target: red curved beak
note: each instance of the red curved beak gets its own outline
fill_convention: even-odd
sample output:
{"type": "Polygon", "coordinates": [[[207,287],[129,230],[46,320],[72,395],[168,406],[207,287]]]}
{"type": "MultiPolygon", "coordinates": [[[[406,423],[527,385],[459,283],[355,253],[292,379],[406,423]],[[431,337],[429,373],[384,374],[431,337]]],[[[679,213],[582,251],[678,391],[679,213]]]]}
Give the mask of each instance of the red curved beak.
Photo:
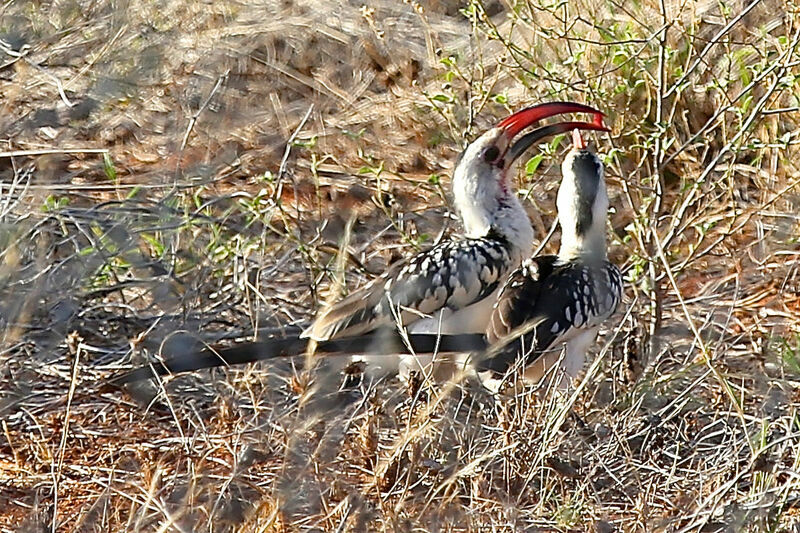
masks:
{"type": "Polygon", "coordinates": [[[590,113],[594,115],[594,124],[603,127],[603,113],[596,109],[586,105],[568,102],[549,102],[528,107],[514,113],[500,122],[497,127],[503,129],[507,138],[512,139],[522,130],[546,118],[556,115],[566,113],[590,113]]]}

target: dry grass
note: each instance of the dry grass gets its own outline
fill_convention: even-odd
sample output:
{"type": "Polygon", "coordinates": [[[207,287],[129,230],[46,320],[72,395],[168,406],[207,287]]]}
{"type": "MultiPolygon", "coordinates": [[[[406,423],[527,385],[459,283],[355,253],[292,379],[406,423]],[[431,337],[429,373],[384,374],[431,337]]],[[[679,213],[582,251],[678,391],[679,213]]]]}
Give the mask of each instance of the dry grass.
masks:
{"type": "MultiPolygon", "coordinates": [[[[0,187],[0,331],[0,531],[129,531],[799,531],[800,443],[800,329],[799,225],[800,14],[790,2],[599,2],[372,2],[366,5],[328,2],[113,2],[78,0],[52,3],[6,2],[0,9],[0,187]],[[597,360],[572,398],[521,396],[500,401],[455,384],[409,397],[397,381],[365,384],[359,391],[340,392],[337,361],[319,361],[309,375],[297,359],[171,379],[152,404],[105,385],[103,379],[146,354],[186,349],[188,336],[214,341],[252,336],[258,328],[302,325],[337,285],[339,241],[352,223],[346,286],[362,284],[390,261],[455,230],[447,193],[451,163],[464,141],[510,110],[538,100],[570,98],[605,109],[614,132],[600,141],[615,211],[609,228],[613,258],[626,272],[626,304],[598,343],[597,360]]],[[[518,178],[538,236],[544,236],[553,221],[560,146],[554,141],[518,178]]]]}

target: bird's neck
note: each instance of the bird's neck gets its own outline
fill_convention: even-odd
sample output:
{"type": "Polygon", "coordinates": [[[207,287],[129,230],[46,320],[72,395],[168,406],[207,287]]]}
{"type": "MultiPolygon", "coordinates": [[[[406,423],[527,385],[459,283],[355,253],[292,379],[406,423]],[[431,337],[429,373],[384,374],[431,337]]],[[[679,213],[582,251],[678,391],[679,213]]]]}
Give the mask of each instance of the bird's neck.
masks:
{"type": "Polygon", "coordinates": [[[601,186],[596,196],[590,200],[582,197],[580,191],[576,191],[573,183],[565,180],[559,190],[557,203],[558,207],[558,217],[561,230],[561,245],[558,255],[560,260],[565,261],[579,260],[600,262],[607,260],[606,225],[608,202],[605,186],[601,186]]]}
{"type": "Polygon", "coordinates": [[[571,261],[578,260],[599,262],[606,260],[607,256],[606,242],[604,236],[571,233],[565,230],[562,224],[562,236],[561,245],[558,254],[559,259],[563,261],[571,261]]]}
{"type": "Polygon", "coordinates": [[[529,257],[532,253],[534,236],[530,220],[516,195],[512,193],[508,187],[493,191],[471,191],[465,187],[459,187],[455,189],[455,203],[461,217],[466,236],[472,238],[486,237],[491,231],[505,239],[513,248],[512,255],[518,255],[518,261],[529,257]]]}

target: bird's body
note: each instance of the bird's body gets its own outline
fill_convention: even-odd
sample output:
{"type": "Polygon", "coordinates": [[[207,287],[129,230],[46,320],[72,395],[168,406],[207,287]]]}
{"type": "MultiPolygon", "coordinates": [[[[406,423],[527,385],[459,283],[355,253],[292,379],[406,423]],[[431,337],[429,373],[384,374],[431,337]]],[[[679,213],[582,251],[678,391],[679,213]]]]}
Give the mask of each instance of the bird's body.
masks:
{"type": "Polygon", "coordinates": [[[562,166],[563,176],[557,199],[559,224],[562,230],[561,245],[558,255],[539,256],[527,261],[510,275],[499,294],[485,337],[490,350],[475,360],[476,370],[487,388],[498,390],[514,370],[521,369],[526,380],[538,381],[547,373],[559,374],[555,378],[561,384],[576,376],[582,369],[586,354],[597,335],[600,325],[613,314],[622,297],[622,279],[619,269],[607,260],[605,231],[608,203],[602,164],[595,154],[587,150],[579,134],[574,134],[575,146],[567,156],[562,166]]]}
{"type": "Polygon", "coordinates": [[[307,337],[320,341],[362,334],[377,328],[400,323],[414,333],[442,333],[483,332],[494,301],[493,296],[508,274],[522,262],[521,251],[507,242],[501,235],[490,232],[486,236],[480,237],[448,240],[397,265],[366,286],[340,301],[319,317],[305,333],[307,337]]]}
{"type": "MultiPolygon", "coordinates": [[[[586,352],[594,341],[601,324],[612,315],[620,301],[622,282],[620,273],[616,266],[607,261],[589,265],[577,260],[563,261],[556,255],[545,255],[531,259],[511,275],[499,295],[485,336],[490,355],[479,360],[476,369],[487,383],[493,383],[515,367],[524,368],[524,377],[531,382],[538,382],[543,375],[560,367],[566,376],[575,377],[582,368],[586,352]]],[[[489,385],[495,390],[500,385],[489,385]]]]}

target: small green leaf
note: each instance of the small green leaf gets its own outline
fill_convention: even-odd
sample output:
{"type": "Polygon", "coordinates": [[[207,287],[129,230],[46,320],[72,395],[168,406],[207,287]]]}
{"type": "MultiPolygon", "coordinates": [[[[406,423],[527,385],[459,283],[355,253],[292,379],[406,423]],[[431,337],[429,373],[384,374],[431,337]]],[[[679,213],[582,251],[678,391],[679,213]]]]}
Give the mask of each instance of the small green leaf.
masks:
{"type": "Polygon", "coordinates": [[[530,176],[534,174],[540,165],[544,158],[544,154],[538,153],[528,160],[525,166],[526,175],[530,176]]]}
{"type": "Polygon", "coordinates": [[[366,128],[362,128],[357,132],[353,132],[349,130],[345,129],[342,129],[342,133],[346,136],[352,140],[356,140],[360,138],[365,134],[366,128]]]}
{"type": "Polygon", "coordinates": [[[503,105],[507,105],[508,103],[508,98],[506,94],[496,94],[492,96],[493,101],[494,101],[499,104],[503,105]]]}
{"type": "Polygon", "coordinates": [[[117,177],[117,173],[110,155],[109,152],[103,152],[103,166],[104,172],[107,177],[111,181],[116,181],[117,177]]]}
{"type": "Polygon", "coordinates": [[[165,248],[164,244],[158,240],[155,236],[145,233],[141,234],[143,239],[150,244],[158,256],[163,255],[165,248]]]}
{"type": "Polygon", "coordinates": [[[49,212],[57,211],[65,207],[69,204],[69,197],[60,197],[53,195],[51,195],[46,198],[42,207],[42,211],[49,212]]]}
{"type": "Polygon", "coordinates": [[[298,139],[293,142],[292,145],[297,147],[301,147],[309,149],[313,149],[317,144],[318,136],[315,135],[310,138],[306,140],[302,140],[298,139]]]}
{"type": "Polygon", "coordinates": [[[554,136],[552,140],[549,145],[550,152],[553,153],[558,147],[562,141],[562,140],[566,138],[567,134],[559,134],[555,136],[554,136]]]}

